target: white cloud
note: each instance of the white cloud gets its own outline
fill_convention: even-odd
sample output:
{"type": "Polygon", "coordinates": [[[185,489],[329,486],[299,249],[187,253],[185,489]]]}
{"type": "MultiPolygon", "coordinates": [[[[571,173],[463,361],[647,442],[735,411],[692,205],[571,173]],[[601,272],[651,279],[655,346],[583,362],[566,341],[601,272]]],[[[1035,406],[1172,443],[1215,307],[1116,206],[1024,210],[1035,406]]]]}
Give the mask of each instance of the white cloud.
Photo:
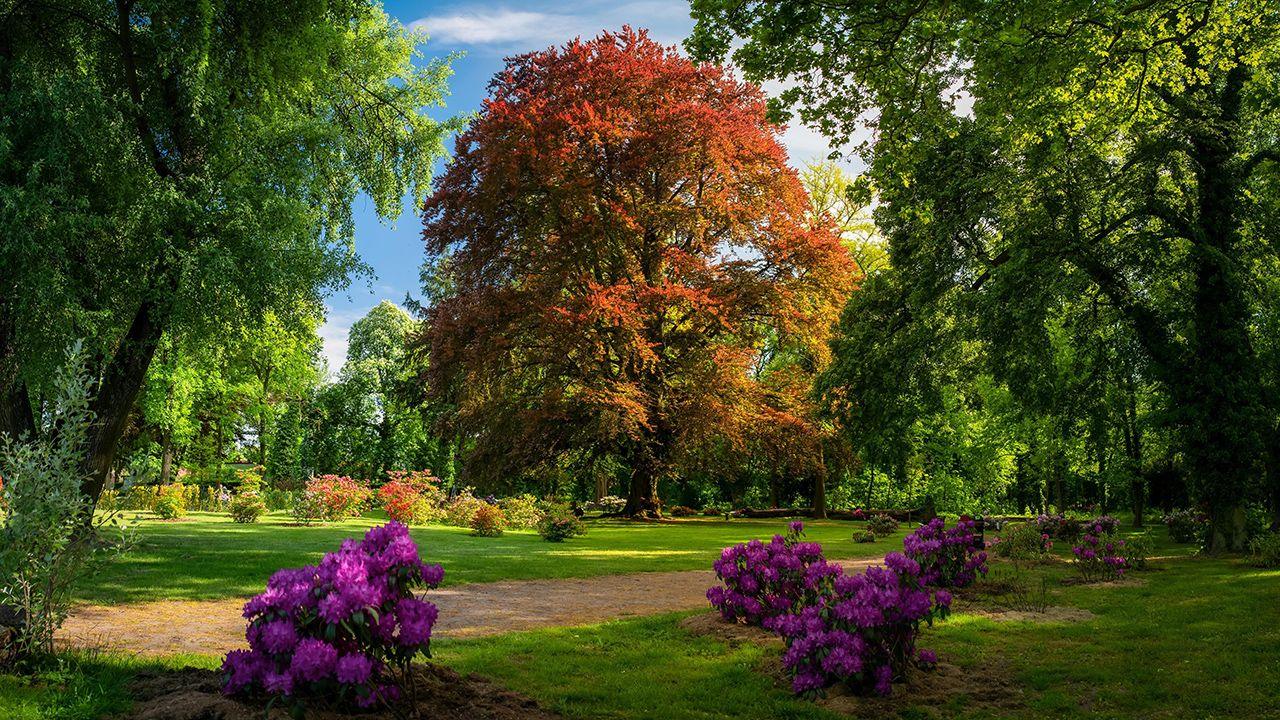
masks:
{"type": "Polygon", "coordinates": [[[327,306],[326,320],[317,331],[322,341],[322,356],[326,362],[329,375],[336,374],[342,367],[346,358],[350,326],[357,320],[364,316],[374,305],[368,307],[337,310],[327,306]]]}
{"type": "Polygon", "coordinates": [[[529,9],[496,8],[483,4],[477,7],[460,6],[412,21],[410,27],[427,33],[434,42],[446,45],[466,46],[501,52],[522,52],[564,43],[576,37],[593,37],[605,30],[616,30],[627,24],[647,29],[655,39],[666,44],[676,44],[685,37],[692,26],[687,3],[682,0],[637,0],[636,2],[616,3],[607,2],[587,3],[574,13],[554,12],[529,9]]]}

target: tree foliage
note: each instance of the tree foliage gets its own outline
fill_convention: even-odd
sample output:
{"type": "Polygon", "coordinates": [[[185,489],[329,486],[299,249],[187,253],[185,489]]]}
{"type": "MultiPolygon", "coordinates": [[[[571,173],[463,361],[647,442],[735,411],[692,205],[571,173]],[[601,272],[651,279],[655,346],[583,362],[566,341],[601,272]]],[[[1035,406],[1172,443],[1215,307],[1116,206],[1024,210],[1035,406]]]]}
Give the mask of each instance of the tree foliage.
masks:
{"type": "Polygon", "coordinates": [[[494,80],[478,118],[458,140],[456,154],[426,206],[425,238],[430,264],[447,272],[443,294],[429,309],[423,343],[429,347],[428,392],[450,406],[453,431],[470,439],[467,474],[529,473],[565,457],[617,458],[631,471],[629,514],[657,511],[657,483],[699,447],[717,440],[739,446],[771,410],[752,374],[767,346],[824,357],[823,329],[833,320],[851,279],[848,257],[829,225],[811,223],[805,191],[765,117],[765,98],[756,86],[738,81],[722,68],[693,63],[636,31],[628,30],[512,58],[494,80]]]}

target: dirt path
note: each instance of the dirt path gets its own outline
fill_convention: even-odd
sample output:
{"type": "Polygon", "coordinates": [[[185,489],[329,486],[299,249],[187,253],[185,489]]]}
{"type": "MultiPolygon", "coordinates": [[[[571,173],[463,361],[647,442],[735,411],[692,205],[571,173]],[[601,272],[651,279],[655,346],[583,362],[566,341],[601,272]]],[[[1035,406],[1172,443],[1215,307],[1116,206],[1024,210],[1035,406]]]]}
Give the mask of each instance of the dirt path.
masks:
{"type": "MultiPolygon", "coordinates": [[[[440,615],[434,631],[437,637],[477,637],[542,627],[592,624],[616,619],[706,607],[705,590],[716,582],[713,573],[701,570],[623,574],[577,579],[528,580],[469,584],[429,591],[428,598],[439,606],[440,615]]],[[[245,620],[240,616],[244,598],[205,601],[161,601],[111,606],[79,606],[65,622],[58,638],[67,645],[96,647],[152,655],[183,653],[220,654],[244,645],[245,620]]],[[[839,562],[848,570],[859,570],[880,561],[876,558],[839,562]]]]}

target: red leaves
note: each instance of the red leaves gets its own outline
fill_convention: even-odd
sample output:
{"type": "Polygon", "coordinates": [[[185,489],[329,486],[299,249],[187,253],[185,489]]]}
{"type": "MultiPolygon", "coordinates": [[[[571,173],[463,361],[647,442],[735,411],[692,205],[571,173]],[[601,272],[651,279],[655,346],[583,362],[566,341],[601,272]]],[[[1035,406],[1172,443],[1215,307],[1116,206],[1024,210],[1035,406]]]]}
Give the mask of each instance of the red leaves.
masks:
{"type": "MultiPolygon", "coordinates": [[[[424,237],[429,254],[446,257],[451,290],[429,312],[430,393],[457,403],[459,425],[482,445],[512,443],[512,433],[533,447],[504,448],[511,457],[542,457],[571,441],[576,449],[622,454],[627,443],[669,444],[681,438],[733,433],[761,402],[748,372],[766,340],[781,335],[824,338],[849,286],[851,263],[829,228],[810,228],[807,198],[777,139],[779,129],[766,122],[763,94],[716,66],[694,64],[639,32],[626,30],[514,58],[489,86],[492,96],[458,143],[458,152],[425,207],[424,237]]],[[[660,457],[670,456],[674,447],[657,447],[660,457]]]]}

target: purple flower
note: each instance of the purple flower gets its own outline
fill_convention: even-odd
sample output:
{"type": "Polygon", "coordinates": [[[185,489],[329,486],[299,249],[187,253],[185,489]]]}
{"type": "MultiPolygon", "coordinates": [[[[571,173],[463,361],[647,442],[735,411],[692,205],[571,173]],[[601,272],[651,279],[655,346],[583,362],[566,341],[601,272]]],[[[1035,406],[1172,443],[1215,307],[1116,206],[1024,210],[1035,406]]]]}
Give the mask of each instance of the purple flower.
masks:
{"type": "Polygon", "coordinates": [[[278,695],[292,695],[293,691],[293,678],[291,674],[287,672],[281,672],[269,671],[264,676],[263,683],[266,690],[270,693],[278,695]]]}
{"type": "Polygon", "coordinates": [[[923,667],[930,668],[937,665],[938,657],[934,651],[927,649],[920,649],[917,654],[917,663],[923,667]]]}
{"type": "Polygon", "coordinates": [[[434,604],[409,597],[401,599],[395,608],[400,627],[400,631],[398,639],[399,644],[406,647],[426,645],[430,639],[433,626],[438,614],[438,610],[434,604]]]}
{"type": "Polygon", "coordinates": [[[278,619],[262,624],[259,637],[262,647],[268,652],[277,654],[286,653],[294,649],[298,642],[297,632],[292,621],[284,619],[278,619]]]}
{"type": "Polygon", "coordinates": [[[368,681],[372,674],[374,665],[372,661],[364,655],[356,653],[344,655],[336,662],[336,677],[339,682],[351,684],[363,684],[368,681]]]}
{"type": "Polygon", "coordinates": [[[317,681],[323,680],[332,674],[338,656],[337,649],[322,640],[307,637],[299,642],[292,659],[290,667],[290,671],[296,680],[317,681]]]}

